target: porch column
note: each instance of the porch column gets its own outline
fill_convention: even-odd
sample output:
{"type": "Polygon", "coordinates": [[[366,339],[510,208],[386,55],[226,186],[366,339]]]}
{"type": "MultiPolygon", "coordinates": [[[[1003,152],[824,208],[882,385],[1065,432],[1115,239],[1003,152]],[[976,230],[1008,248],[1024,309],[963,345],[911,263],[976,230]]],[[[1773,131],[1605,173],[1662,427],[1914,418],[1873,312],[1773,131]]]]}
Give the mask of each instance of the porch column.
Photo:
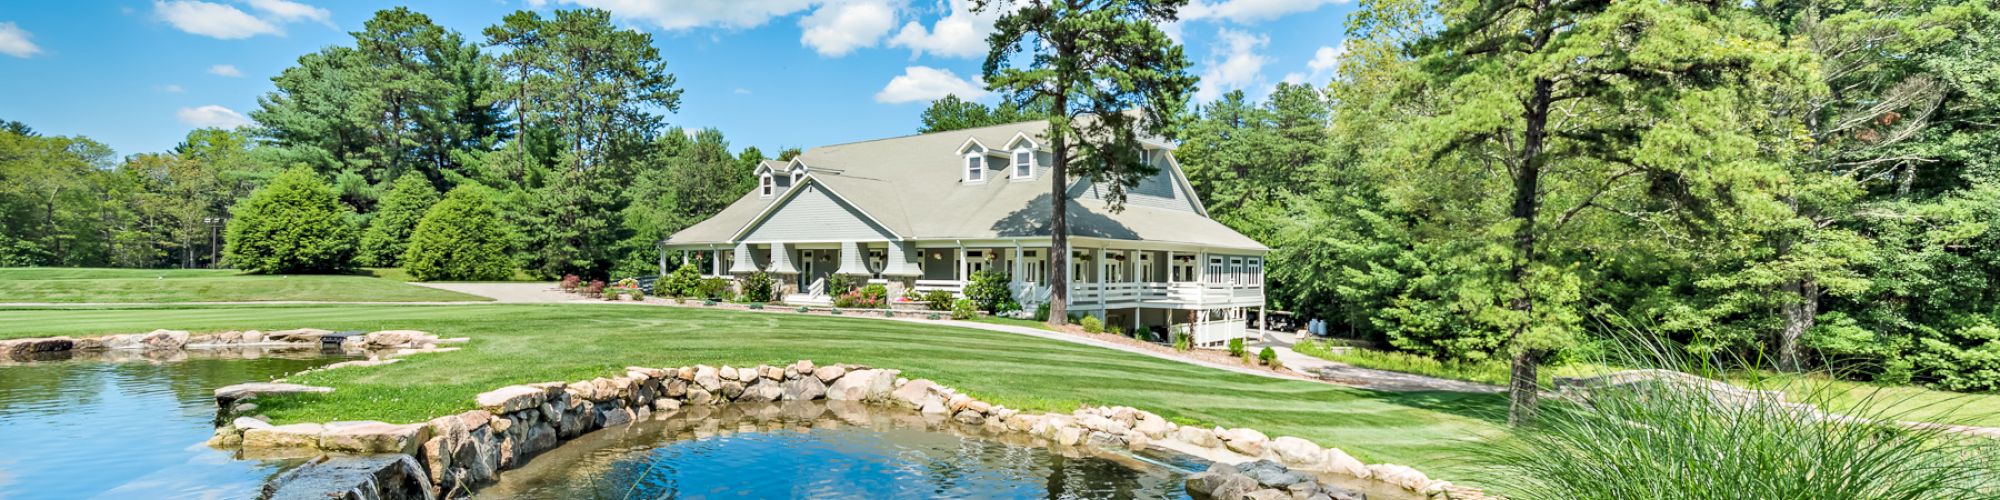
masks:
{"type": "Polygon", "coordinates": [[[722,264],[722,250],[710,250],[711,256],[709,260],[709,267],[711,271],[711,276],[720,276],[724,275],[722,264]]]}
{"type": "Polygon", "coordinates": [[[1175,260],[1175,252],[1169,249],[1165,254],[1165,260],[1164,264],[1166,265],[1165,272],[1164,281],[1170,283],[1176,279],[1172,274],[1176,268],[1177,264],[1175,260]]]}
{"type": "Polygon", "coordinates": [[[739,243],[734,252],[733,261],[732,266],[728,269],[729,274],[744,274],[753,273],[759,270],[755,264],[749,243],[739,243]]]}
{"type": "Polygon", "coordinates": [[[964,282],[969,280],[968,272],[969,264],[967,260],[967,252],[961,243],[956,252],[956,269],[957,281],[964,282]]]}
{"type": "Polygon", "coordinates": [[[1096,277],[1098,303],[1100,312],[1106,312],[1106,298],[1105,287],[1106,283],[1104,270],[1104,266],[1106,259],[1106,254],[1105,249],[1100,247],[1096,251],[1096,258],[1094,262],[1096,269],[1096,277]]]}

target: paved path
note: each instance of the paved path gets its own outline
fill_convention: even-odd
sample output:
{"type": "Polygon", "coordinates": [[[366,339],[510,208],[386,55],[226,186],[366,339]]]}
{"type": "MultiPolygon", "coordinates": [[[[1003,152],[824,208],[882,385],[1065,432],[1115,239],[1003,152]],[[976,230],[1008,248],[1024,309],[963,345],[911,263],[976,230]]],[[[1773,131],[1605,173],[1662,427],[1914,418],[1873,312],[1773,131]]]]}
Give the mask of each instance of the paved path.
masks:
{"type": "Polygon", "coordinates": [[[553,282],[457,282],[435,283],[412,282],[413,285],[487,297],[499,303],[556,303],[582,301],[589,302],[603,302],[584,299],[574,295],[563,292],[553,282]]]}
{"type": "Polygon", "coordinates": [[[1291,348],[1296,334],[1251,330],[1253,336],[1262,338],[1251,343],[1249,348],[1254,352],[1270,346],[1284,365],[1295,370],[1317,374],[1320,379],[1340,384],[1386,391],[1406,392],[1417,391],[1440,391],[1494,393],[1503,392],[1504,387],[1390,371],[1364,368],[1298,353],[1291,348]]]}

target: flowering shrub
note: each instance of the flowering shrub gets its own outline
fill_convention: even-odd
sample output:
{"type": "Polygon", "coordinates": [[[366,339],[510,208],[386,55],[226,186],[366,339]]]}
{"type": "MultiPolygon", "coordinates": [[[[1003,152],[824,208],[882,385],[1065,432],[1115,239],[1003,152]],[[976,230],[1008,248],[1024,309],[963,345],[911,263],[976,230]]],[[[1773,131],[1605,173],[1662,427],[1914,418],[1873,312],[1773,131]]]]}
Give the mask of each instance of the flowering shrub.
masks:
{"type": "Polygon", "coordinates": [[[857,308],[872,309],[886,307],[887,303],[886,298],[888,294],[886,287],[880,284],[871,284],[866,287],[840,294],[834,298],[834,306],[842,308],[857,308]]]}
{"type": "Polygon", "coordinates": [[[572,292],[576,292],[579,287],[581,280],[579,276],[572,274],[567,274],[562,279],[560,283],[560,287],[563,291],[572,292]]]}
{"type": "Polygon", "coordinates": [[[600,297],[606,288],[605,282],[598,280],[592,280],[583,288],[582,295],[593,298],[600,297]]]}

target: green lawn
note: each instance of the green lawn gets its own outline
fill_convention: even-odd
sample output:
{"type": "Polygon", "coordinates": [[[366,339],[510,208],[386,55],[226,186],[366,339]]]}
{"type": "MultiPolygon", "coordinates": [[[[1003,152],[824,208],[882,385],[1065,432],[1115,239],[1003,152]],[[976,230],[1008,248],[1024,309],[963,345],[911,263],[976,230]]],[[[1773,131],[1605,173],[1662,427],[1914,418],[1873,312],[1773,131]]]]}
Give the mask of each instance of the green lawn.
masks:
{"type": "Polygon", "coordinates": [[[230,270],[45,268],[0,268],[0,302],[81,303],[182,302],[223,301],[347,301],[370,302],[431,301],[486,301],[483,297],[416,286],[376,277],[353,275],[249,275],[230,270]]]}
{"type": "Polygon", "coordinates": [[[1831,379],[1825,376],[1764,373],[1754,377],[1749,374],[1737,374],[1731,377],[1731,382],[1742,386],[1782,391],[1790,401],[1807,402],[1838,412],[1847,412],[1907,421],[1923,421],[1986,427],[2000,427],[2000,394],[1972,394],[1933,390],[1916,386],[1887,386],[1831,379]]]}
{"type": "MultiPolygon", "coordinates": [[[[1372,369],[1422,375],[1431,377],[1503,386],[1507,384],[1512,374],[1508,360],[1489,360],[1464,362],[1442,361],[1426,356],[1402,352],[1394,352],[1355,347],[1342,349],[1338,340],[1316,340],[1294,344],[1294,352],[1324,359],[1372,369]]],[[[1539,382],[1545,387],[1550,386],[1554,377],[1584,377],[1598,375],[1614,371],[1603,366],[1583,363],[1573,363],[1564,365],[1544,366],[1537,371],[1539,382]]]]}
{"type": "Polygon", "coordinates": [[[1100,348],[1020,335],[926,324],[840,317],[680,308],[597,305],[490,305],[452,306],[309,306],[153,307],[0,310],[0,338],[144,331],[160,327],[200,331],[310,327],[337,329],[423,329],[448,337],[473,337],[465,351],[414,356],[394,365],[344,369],[298,377],[297,382],[330,385],[339,390],[327,396],[259,400],[272,417],[281,422],[368,419],[410,422],[471,408],[475,394],[508,384],[583,379],[620,373],[624,366],[668,367],[699,363],[742,365],[787,363],[803,357],[821,363],[855,363],[903,369],[908,377],[933,379],[986,400],[1016,408],[1067,411],[1081,404],[1127,405],[1151,410],[1181,421],[1256,428],[1274,435],[1295,435],[1347,450],[1368,461],[1411,464],[1449,478],[1459,465],[1449,457],[1500,435],[1505,403],[1499,396],[1456,393],[1383,393],[1317,383],[1257,377],[1100,348]]]}
{"type": "MultiPolygon", "coordinates": [[[[363,270],[374,277],[399,282],[413,282],[418,281],[402,268],[364,268],[363,270]]],[[[529,274],[523,270],[515,270],[514,275],[503,281],[512,282],[524,282],[551,281],[541,279],[529,274]]]]}

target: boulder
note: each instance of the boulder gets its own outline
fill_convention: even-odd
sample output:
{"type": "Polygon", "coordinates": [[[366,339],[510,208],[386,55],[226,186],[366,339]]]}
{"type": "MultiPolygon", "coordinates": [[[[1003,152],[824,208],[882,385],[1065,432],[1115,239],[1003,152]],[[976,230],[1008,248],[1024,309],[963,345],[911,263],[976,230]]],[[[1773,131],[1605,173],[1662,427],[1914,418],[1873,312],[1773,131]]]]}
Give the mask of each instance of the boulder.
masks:
{"type": "Polygon", "coordinates": [[[270,332],[265,335],[266,339],[274,342],[297,343],[319,343],[322,336],[335,333],[329,330],[307,328],[284,330],[270,332]]]}
{"type": "Polygon", "coordinates": [[[1301,473],[1292,471],[1278,462],[1267,460],[1256,461],[1237,465],[1238,469],[1245,475],[1254,479],[1262,486],[1272,488],[1287,488],[1301,482],[1316,481],[1311,476],[1301,473]]]}
{"type": "Polygon", "coordinates": [[[890,397],[891,402],[909,408],[923,408],[927,399],[931,397],[931,389],[937,385],[933,382],[925,379],[915,379],[893,390],[890,397]]]}
{"type": "Polygon", "coordinates": [[[817,368],[812,372],[814,377],[818,378],[824,383],[830,384],[843,377],[846,373],[846,370],[843,366],[834,365],[830,366],[825,366],[817,368]]]}
{"type": "Polygon", "coordinates": [[[334,388],[287,383],[267,382],[256,382],[231,385],[215,389],[213,392],[218,408],[233,408],[237,401],[256,397],[263,394],[321,394],[333,392],[334,388]]]}
{"type": "Polygon", "coordinates": [[[29,339],[21,339],[0,341],[0,353],[10,357],[26,357],[39,353],[54,352],[70,350],[74,348],[76,341],[67,337],[55,337],[53,338],[29,339]]]}
{"type": "Polygon", "coordinates": [[[370,350],[412,347],[425,347],[435,344],[437,337],[426,332],[411,330],[387,330],[367,333],[364,337],[363,346],[370,350]]]}
{"type": "Polygon", "coordinates": [[[815,373],[815,364],[810,360],[805,360],[803,359],[798,361],[790,367],[795,373],[803,375],[815,373]]]}
{"type": "Polygon", "coordinates": [[[316,449],[319,444],[319,436],[325,429],[320,423],[302,423],[245,430],[243,437],[243,447],[247,449],[292,449],[309,450],[316,449]]]}
{"type": "Polygon", "coordinates": [[[272,424],[255,418],[245,417],[238,417],[231,422],[231,425],[240,431],[247,431],[253,429],[267,429],[275,427],[272,424]]]}
{"type": "Polygon", "coordinates": [[[718,391],[721,387],[722,379],[720,375],[720,371],[713,367],[702,365],[696,367],[691,381],[704,390],[712,393],[718,391]]]}
{"type": "Polygon", "coordinates": [[[1347,474],[1364,480],[1373,476],[1364,463],[1337,448],[1326,448],[1324,452],[1324,463],[1327,471],[1347,474]]]}
{"type": "Polygon", "coordinates": [[[721,386],[717,393],[722,399],[733,401],[740,397],[744,391],[745,387],[743,382],[735,380],[724,380],[721,384],[721,386]]]}
{"type": "Polygon", "coordinates": [[[319,450],[364,454],[387,453],[415,454],[419,446],[428,439],[429,426],[425,424],[397,425],[374,421],[359,421],[355,422],[331,422],[324,425],[324,429],[319,438],[319,450]]]}
{"type": "Polygon", "coordinates": [[[786,381],[782,384],[783,392],[780,399],[787,401],[809,401],[823,398],[826,394],[826,385],[819,378],[812,376],[804,376],[786,381]]]}
{"type": "Polygon", "coordinates": [[[738,373],[737,380],[745,383],[746,385],[755,381],[755,379],[759,377],[759,369],[752,367],[741,367],[736,369],[738,373]]]}
{"type": "Polygon", "coordinates": [[[1075,446],[1083,442],[1085,435],[1085,431],[1081,428],[1073,426],[1064,426],[1056,430],[1055,435],[1055,440],[1060,444],[1067,446],[1075,446]]]}
{"type": "Polygon", "coordinates": [[[658,399],[653,402],[653,407],[656,412],[665,413],[679,410],[682,405],[681,401],[673,399],[666,399],[658,399]]]}
{"type": "Polygon", "coordinates": [[[1423,473],[1410,467],[1393,464],[1375,464],[1367,466],[1368,471],[1373,479],[1394,485],[1410,491],[1420,491],[1430,480],[1423,473]]]}
{"type": "Polygon", "coordinates": [[[1263,455],[1268,439],[1264,434],[1253,429],[1241,428],[1225,430],[1219,436],[1228,450],[1252,457],[1259,457],[1263,455]]]}
{"type": "Polygon", "coordinates": [[[968,410],[960,410],[953,418],[958,422],[969,425],[980,425],[984,423],[986,419],[984,415],[980,413],[968,410]]]}
{"type": "Polygon", "coordinates": [[[863,369],[848,373],[836,380],[827,390],[828,400],[845,401],[878,401],[889,395],[893,388],[895,372],[879,369],[863,369]]]}
{"type": "Polygon", "coordinates": [[[740,371],[733,367],[725,365],[719,369],[718,374],[721,380],[726,381],[737,381],[742,380],[740,377],[740,371]]]}
{"type": "Polygon", "coordinates": [[[1212,448],[1222,445],[1221,440],[1209,429],[1193,426],[1181,426],[1173,432],[1173,438],[1192,445],[1204,448],[1212,448]]]}
{"type": "Polygon", "coordinates": [[[1289,467],[1324,470],[1325,453],[1319,446],[1309,441],[1297,437],[1285,436],[1270,440],[1266,449],[1280,462],[1289,467]]]}
{"type": "Polygon", "coordinates": [[[1146,414],[1140,417],[1133,426],[1134,430],[1144,434],[1153,439],[1161,439],[1165,438],[1168,431],[1168,423],[1165,419],[1156,415],[1146,414]]]}
{"type": "Polygon", "coordinates": [[[338,457],[310,462],[280,475],[265,485],[260,498],[278,500],[369,499],[374,500],[434,500],[429,478],[414,458],[403,454],[359,457],[338,457]]]}
{"type": "Polygon", "coordinates": [[[1290,500],[1294,497],[1288,491],[1271,488],[1266,488],[1253,491],[1242,498],[1248,500],[1290,500]]]}
{"type": "Polygon", "coordinates": [[[768,378],[761,378],[745,389],[736,401],[751,402],[770,402],[777,401],[783,398],[785,391],[781,382],[768,378]]]}
{"type": "Polygon", "coordinates": [[[476,404],[483,409],[496,414],[506,414],[527,409],[540,407],[547,399],[547,391],[542,388],[528,385],[509,386],[479,394],[476,398],[476,404]]]}

